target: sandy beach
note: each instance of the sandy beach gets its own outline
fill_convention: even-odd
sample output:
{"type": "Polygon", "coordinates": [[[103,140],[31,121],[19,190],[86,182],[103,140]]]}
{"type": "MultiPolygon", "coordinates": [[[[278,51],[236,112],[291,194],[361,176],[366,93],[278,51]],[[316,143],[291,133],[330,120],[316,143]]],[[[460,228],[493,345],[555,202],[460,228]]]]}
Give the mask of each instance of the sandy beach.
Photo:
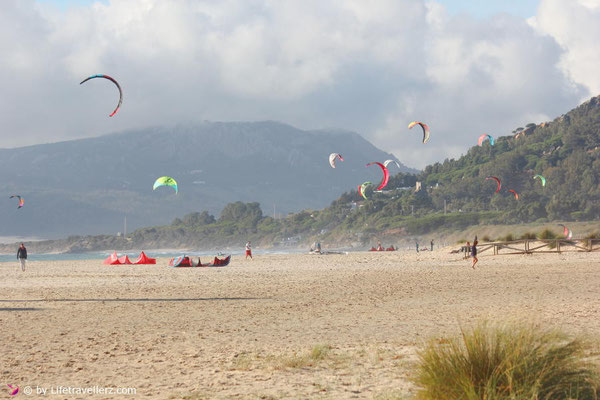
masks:
{"type": "Polygon", "coordinates": [[[414,389],[409,380],[417,349],[426,339],[457,334],[460,323],[467,324],[485,318],[494,321],[525,319],[560,328],[574,334],[592,335],[600,330],[600,253],[574,253],[519,256],[481,256],[479,268],[475,270],[458,255],[441,250],[432,252],[351,253],[347,255],[264,255],[248,261],[236,256],[226,268],[166,268],[167,259],[159,259],[157,265],[137,266],[105,266],[99,260],[68,262],[29,262],[27,272],[21,272],[17,263],[0,263],[0,347],[1,384],[32,388],[34,398],[281,399],[384,399],[409,397],[414,389]],[[49,393],[58,387],[136,388],[136,395],[49,393]],[[41,387],[47,390],[46,396],[35,395],[41,387]]]}

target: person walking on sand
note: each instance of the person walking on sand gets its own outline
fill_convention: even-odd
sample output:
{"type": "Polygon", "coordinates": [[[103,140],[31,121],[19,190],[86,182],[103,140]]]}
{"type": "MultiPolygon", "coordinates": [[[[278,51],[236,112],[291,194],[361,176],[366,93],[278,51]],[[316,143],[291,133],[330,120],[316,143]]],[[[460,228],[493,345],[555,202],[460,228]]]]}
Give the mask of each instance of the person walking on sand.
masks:
{"type": "Polygon", "coordinates": [[[434,241],[435,240],[431,239],[430,245],[430,247],[431,245],[430,250],[433,251],[434,241]]]}
{"type": "Polygon", "coordinates": [[[17,253],[17,258],[20,262],[22,271],[25,271],[26,262],[27,258],[27,250],[23,243],[21,243],[17,253]]]}
{"type": "Polygon", "coordinates": [[[248,241],[245,246],[245,252],[246,260],[249,256],[252,259],[251,243],[252,242],[248,241]]]}
{"type": "Polygon", "coordinates": [[[419,250],[419,245],[418,241],[414,242],[416,243],[416,251],[418,254],[419,250]]]}
{"type": "Polygon", "coordinates": [[[472,266],[473,269],[475,269],[475,265],[476,265],[478,261],[477,254],[477,249],[476,247],[478,243],[477,239],[476,237],[471,247],[472,266]]]}

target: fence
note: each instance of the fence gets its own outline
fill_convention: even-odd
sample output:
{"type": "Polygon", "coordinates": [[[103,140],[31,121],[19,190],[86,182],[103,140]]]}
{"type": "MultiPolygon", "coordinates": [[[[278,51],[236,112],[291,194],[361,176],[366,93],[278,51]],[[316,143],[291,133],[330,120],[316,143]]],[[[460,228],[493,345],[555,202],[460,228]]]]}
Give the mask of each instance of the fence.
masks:
{"type": "MultiPolygon", "coordinates": [[[[512,241],[484,243],[478,246],[478,255],[487,251],[492,251],[494,255],[515,255],[522,254],[545,253],[580,252],[589,252],[600,251],[600,239],[524,239],[512,241]]],[[[470,250],[467,246],[463,246],[462,251],[465,258],[469,257],[470,250]]]]}

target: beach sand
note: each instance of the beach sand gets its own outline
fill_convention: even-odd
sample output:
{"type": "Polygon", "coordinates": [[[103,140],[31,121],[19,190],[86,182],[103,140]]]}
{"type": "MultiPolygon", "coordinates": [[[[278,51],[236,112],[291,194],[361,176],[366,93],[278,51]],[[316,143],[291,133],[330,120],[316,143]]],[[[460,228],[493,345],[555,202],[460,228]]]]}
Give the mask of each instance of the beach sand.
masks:
{"type": "Polygon", "coordinates": [[[99,260],[68,262],[30,262],[24,274],[15,263],[0,263],[0,366],[3,385],[12,384],[50,390],[57,387],[123,387],[136,389],[136,396],[47,394],[47,398],[300,399],[386,399],[408,397],[415,391],[409,379],[416,357],[416,349],[428,339],[459,333],[459,324],[468,325],[484,318],[494,321],[524,319],[586,336],[600,332],[600,253],[573,253],[520,256],[482,256],[477,270],[459,256],[443,250],[430,252],[351,253],[347,255],[264,255],[248,261],[236,256],[226,268],[166,268],[168,260],[159,258],[157,266],[104,266],[99,260]]]}

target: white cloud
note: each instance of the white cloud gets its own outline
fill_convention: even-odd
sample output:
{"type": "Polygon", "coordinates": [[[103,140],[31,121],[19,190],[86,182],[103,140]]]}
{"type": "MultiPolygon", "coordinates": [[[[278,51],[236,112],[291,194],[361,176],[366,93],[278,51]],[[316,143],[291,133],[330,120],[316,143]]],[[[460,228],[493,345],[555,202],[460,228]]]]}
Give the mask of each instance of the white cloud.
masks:
{"type": "Polygon", "coordinates": [[[588,89],[591,95],[598,95],[600,91],[600,74],[597,69],[600,64],[600,17],[600,0],[575,0],[571,1],[553,0],[542,0],[539,7],[538,14],[532,21],[533,26],[540,32],[550,36],[557,41],[564,50],[559,65],[566,75],[575,82],[584,86],[588,89]]]}
{"type": "Polygon", "coordinates": [[[201,120],[278,120],[306,128],[337,127],[358,131],[384,150],[391,151],[408,165],[421,167],[430,162],[460,155],[482,133],[505,134],[517,125],[552,117],[569,109],[590,91],[600,91],[600,82],[590,65],[598,65],[598,49],[593,37],[600,37],[597,0],[577,3],[543,0],[537,17],[530,21],[504,15],[483,20],[462,15],[451,17],[439,3],[419,0],[383,0],[367,3],[361,0],[312,0],[296,1],[252,0],[194,1],[190,0],[114,0],[61,12],[29,0],[5,0],[0,13],[0,49],[5,56],[0,61],[4,95],[0,97],[0,118],[4,127],[0,147],[95,135],[135,127],[201,120]],[[115,76],[125,89],[122,110],[114,118],[107,117],[117,101],[113,85],[91,81],[80,87],[77,82],[97,72],[115,76]],[[419,135],[405,128],[414,119],[426,121],[432,126],[432,141],[425,146],[420,143],[419,135]],[[575,26],[569,17],[586,22],[575,26]]]}

